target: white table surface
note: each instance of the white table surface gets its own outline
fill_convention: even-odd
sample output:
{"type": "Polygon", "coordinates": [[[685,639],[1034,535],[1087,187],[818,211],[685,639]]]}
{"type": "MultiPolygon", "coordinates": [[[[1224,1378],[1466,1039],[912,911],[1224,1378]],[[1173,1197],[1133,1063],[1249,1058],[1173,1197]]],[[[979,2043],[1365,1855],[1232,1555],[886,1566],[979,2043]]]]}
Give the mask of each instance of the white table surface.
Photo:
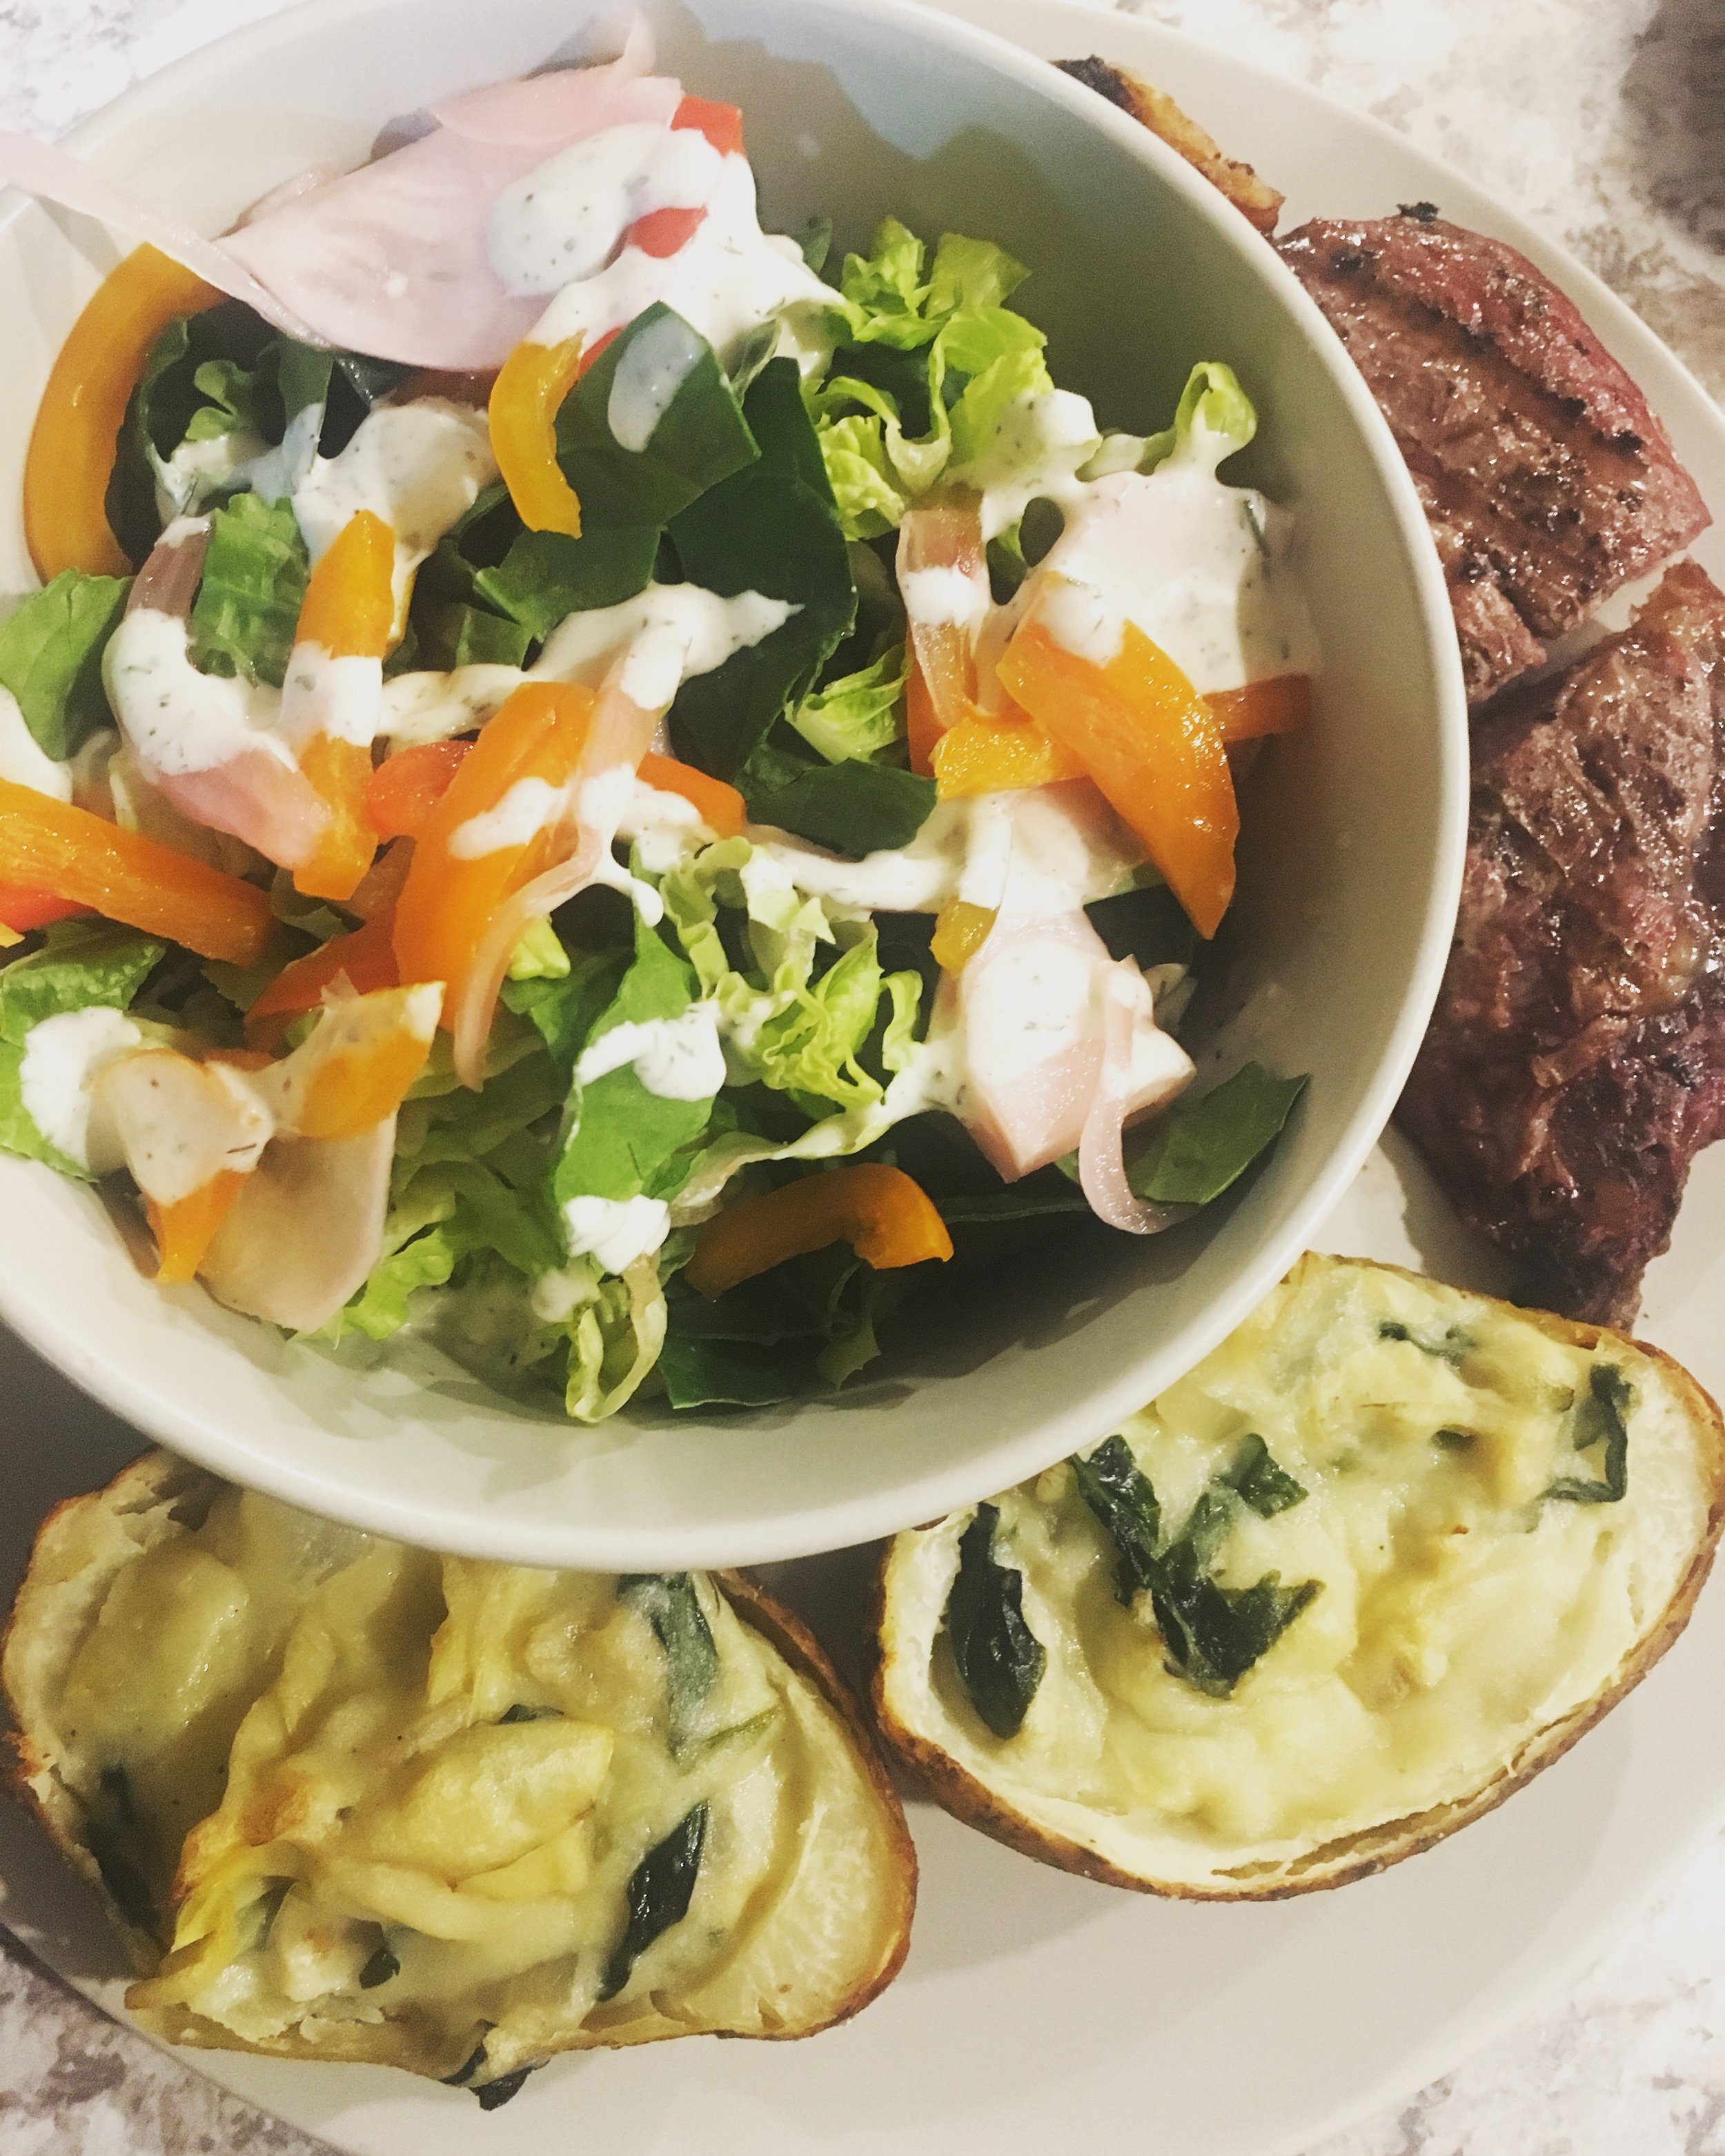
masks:
{"type": "MultiPolygon", "coordinates": [[[[1142,0],[1137,12],[1276,67],[1406,131],[1562,240],[1628,300],[1718,396],[1725,396],[1725,6],[1718,0],[1142,0]]],[[[1719,2156],[1725,2133],[1725,1836],[1704,1848],[1567,1996],[1400,2108],[1308,2153],[1322,2156],[1719,2156]]],[[[318,2143],[263,2118],[105,2019],[20,1952],[0,1928],[0,2156],[317,2156],[318,2143]]],[[[48,134],[63,129],[147,73],[226,30],[275,11],[270,0],[0,0],[0,124],[48,134]]]]}

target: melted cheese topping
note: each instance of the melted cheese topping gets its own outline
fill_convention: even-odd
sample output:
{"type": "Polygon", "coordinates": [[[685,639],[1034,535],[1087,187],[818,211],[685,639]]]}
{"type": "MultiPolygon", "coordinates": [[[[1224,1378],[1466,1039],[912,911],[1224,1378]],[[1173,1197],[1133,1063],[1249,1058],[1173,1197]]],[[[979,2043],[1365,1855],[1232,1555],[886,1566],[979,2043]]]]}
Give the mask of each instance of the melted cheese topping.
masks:
{"type": "Polygon", "coordinates": [[[449,2074],[485,2047],[470,2082],[487,2082],[588,2035],[677,2033],[663,2020],[771,2034],[816,1999],[829,2012],[883,1962],[896,1892],[892,1822],[830,1707],[697,1574],[690,1582],[713,1647],[704,1686],[682,1681],[641,1603],[609,1575],[542,1572],[441,1558],[306,1519],[269,1499],[231,1490],[117,1573],[74,1657],[62,1691],[65,1727],[160,1900],[179,1852],[174,1957],[128,1999],[149,2025],[184,2031],[187,2014],[249,2046],[313,2047],[449,2074]],[[642,1948],[620,1990],[602,1996],[626,1922],[630,1878],[699,1804],[707,1807],[706,1834],[687,1909],[642,1948]]]}
{"type": "Polygon", "coordinates": [[[1024,1572],[1024,1614],[1047,1651],[1047,1668],[1016,1737],[992,1738],[969,1706],[941,1626],[968,1512],[897,1543],[889,1573],[889,1706],[1036,1823],[1157,1881],[1227,1882],[1325,1844],[1463,1799],[1508,1770],[1537,1735],[1599,1697],[1664,1613],[1703,1535],[1707,1501],[1686,1406],[1658,1364],[1614,1341],[1594,1354],[1552,1337],[1513,1308],[1363,1263],[1309,1258],[1230,1339],[1123,1432],[1174,1531],[1253,1433],[1309,1494],[1266,1519],[1241,1506],[1216,1563],[1222,1585],[1242,1589],[1275,1571],[1286,1586],[1316,1580],[1320,1591],[1227,1697],[1208,1697],[1169,1670],[1147,1594],[1117,1601],[1115,1553],[1065,1462],[1000,1498],[996,1557],[1024,1572]],[[1578,1411],[1600,1360],[1615,1364],[1631,1386],[1627,1493],[1619,1502],[1563,1502],[1545,1495],[1559,1478],[1600,1479],[1599,1449],[1577,1452],[1578,1411]]]}

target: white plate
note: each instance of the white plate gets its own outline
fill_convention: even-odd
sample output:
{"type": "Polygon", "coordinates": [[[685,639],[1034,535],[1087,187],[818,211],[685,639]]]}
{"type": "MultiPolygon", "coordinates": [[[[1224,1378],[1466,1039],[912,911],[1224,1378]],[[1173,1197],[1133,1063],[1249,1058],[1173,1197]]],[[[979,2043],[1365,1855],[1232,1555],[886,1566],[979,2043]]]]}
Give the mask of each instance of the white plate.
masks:
{"type": "MultiPolygon", "coordinates": [[[[807,2046],[689,2043],[552,2063],[509,2107],[485,2118],[470,2097],[382,2071],[182,2052],[180,2056],[270,2112],[363,2156],[562,2156],[576,2144],[619,2156],[800,2156],[880,2150],[900,2156],[1025,2156],[1105,2137],[1147,2156],[1290,2156],[1438,2075],[1577,1970],[1725,1810],[1725,1591],[1704,1594],[1687,1634],[1629,1703],[1512,1804],[1420,1860],[1342,1891],[1266,1907],[1205,1907],[1145,1901],[1034,1866],[920,1804],[911,1810],[925,1872],[914,1945],[902,1979],[859,2020],[807,2046]]],[[[1563,285],[1646,392],[1710,501],[1725,511],[1725,424],[1696,383],[1604,286],[1447,168],[1378,125],[1146,23],[1040,0],[959,0],[957,11],[1050,57],[1100,51],[1165,86],[1290,194],[1290,213],[1382,214],[1416,198],[1518,244],[1563,285]]],[[[22,1563],[29,1523],[59,1494],[93,1486],[136,1449],[132,1435],[10,1343],[2,1342],[0,1590],[22,1563]]],[[[1702,1160],[1670,1255],[1651,1270],[1644,1331],[1725,1392],[1725,1147],[1702,1160]]],[[[41,1956],[104,2005],[118,2007],[112,1948],[85,1900],[17,1814],[0,1807],[0,1914],[41,1956]]],[[[1328,1225],[1325,1244],[1491,1285],[1490,1267],[1446,1217],[1394,1137],[1372,1160],[1328,1225]]],[[[859,1567],[842,1556],[788,1568],[796,1599],[842,1622],[859,1567]]],[[[1725,575],[1725,542],[1711,534],[1695,551],[1716,577],[1725,575]]]]}

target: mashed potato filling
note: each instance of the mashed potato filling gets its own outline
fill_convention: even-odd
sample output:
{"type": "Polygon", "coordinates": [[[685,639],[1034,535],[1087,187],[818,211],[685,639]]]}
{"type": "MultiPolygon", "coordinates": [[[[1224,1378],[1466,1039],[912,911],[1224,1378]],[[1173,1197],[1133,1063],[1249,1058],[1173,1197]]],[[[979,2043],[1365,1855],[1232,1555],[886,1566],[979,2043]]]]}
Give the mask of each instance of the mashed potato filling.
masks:
{"type": "Polygon", "coordinates": [[[1285,1588],[1315,1581],[1318,1590],[1224,1696],[1208,1694],[1173,1666],[1147,1592],[1118,1599],[1119,1552],[1065,1461],[998,1500],[995,1558],[1021,1571],[1023,1614],[1047,1659],[1017,1734],[991,1736],[963,1689],[943,1622],[968,1512],[899,1542],[889,1565],[887,1704],[910,1730],[939,1743],[998,1798],[1137,1873],[1176,1880],[1234,1861],[1244,1870],[1449,1804],[1512,1771],[1531,1739],[1599,1697],[1664,1611],[1704,1536],[1707,1506],[1681,1401],[1659,1364],[1616,1338],[1590,1349],[1554,1336],[1514,1309],[1374,1265],[1308,1258],[1228,1341],[1122,1431],[1172,1537],[1257,1437],[1306,1494],[1268,1515],[1235,1504],[1211,1575],[1234,1591],[1276,1573],[1285,1588]],[[1601,1388],[1627,1428],[1626,1487],[1610,1498],[1601,1388]]]}
{"type": "Polygon", "coordinates": [[[62,1699],[106,1810],[104,1877],[133,1876],[168,1953],[127,2000],[146,2024],[177,2040],[383,2059],[483,2086],[568,2045],[573,2030],[614,2042],[712,2025],[770,2035],[794,1999],[845,1976],[878,1894],[889,1822],[833,1711],[701,1575],[615,1576],[537,1571],[442,1558],[308,1520],[266,1498],[229,1490],[116,1575],[70,1663],[62,1699]]]}

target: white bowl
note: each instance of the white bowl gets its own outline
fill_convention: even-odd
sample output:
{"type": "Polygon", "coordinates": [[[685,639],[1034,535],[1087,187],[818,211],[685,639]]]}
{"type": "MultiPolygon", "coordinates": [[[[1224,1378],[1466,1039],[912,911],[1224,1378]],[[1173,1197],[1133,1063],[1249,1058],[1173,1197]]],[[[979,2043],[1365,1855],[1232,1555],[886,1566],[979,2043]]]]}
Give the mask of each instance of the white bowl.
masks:
{"type": "MultiPolygon", "coordinates": [[[[1049,332],[1055,380],[1091,395],[1105,424],[1161,425],[1192,362],[1210,357],[1235,365],[1260,414],[1254,479],[1296,508],[1323,663],[1317,721],[1267,752],[1248,788],[1221,1019],[1195,1049],[1202,1070],[1255,1058],[1312,1082],[1274,1155],[1240,1196],[1146,1243],[1097,1229],[998,1281],[938,1332],[887,1358],[882,1375],[832,1399],[736,1416],[630,1412],[593,1432],[503,1400],[422,1348],[364,1367],[216,1308],[198,1288],[160,1291],[136,1275],[94,1194],[30,1163],[0,1157],[0,1314],[64,1373],[154,1437],[239,1482],[405,1540],[509,1561],[629,1570],[764,1561],[865,1541],[989,1493],[1089,1443],[1186,1370],[1241,1319],[1302,1248],[1358,1168],[1389,1116],[1433,1004],[1454,919],[1465,831],[1467,751],[1462,687],[1444,587],[1418,502],[1383,419],[1316,308],[1241,218],[1158,140],[1050,67],[963,26],[884,0],[649,0],[664,64],[696,92],[742,105],[769,229],[830,213],[839,244],[858,245],[887,211],[927,234],[959,229],[1002,242],[1033,269],[1022,299],[1049,332]]],[[[451,90],[533,68],[571,48],[580,0],[318,0],[200,53],[126,95],[74,138],[98,165],[213,233],[272,185],[311,162],[362,154],[382,124],[451,90]]],[[[127,243],[9,195],[0,212],[0,591],[30,585],[18,509],[24,445],[48,364],[82,301],[127,243]]]]}

